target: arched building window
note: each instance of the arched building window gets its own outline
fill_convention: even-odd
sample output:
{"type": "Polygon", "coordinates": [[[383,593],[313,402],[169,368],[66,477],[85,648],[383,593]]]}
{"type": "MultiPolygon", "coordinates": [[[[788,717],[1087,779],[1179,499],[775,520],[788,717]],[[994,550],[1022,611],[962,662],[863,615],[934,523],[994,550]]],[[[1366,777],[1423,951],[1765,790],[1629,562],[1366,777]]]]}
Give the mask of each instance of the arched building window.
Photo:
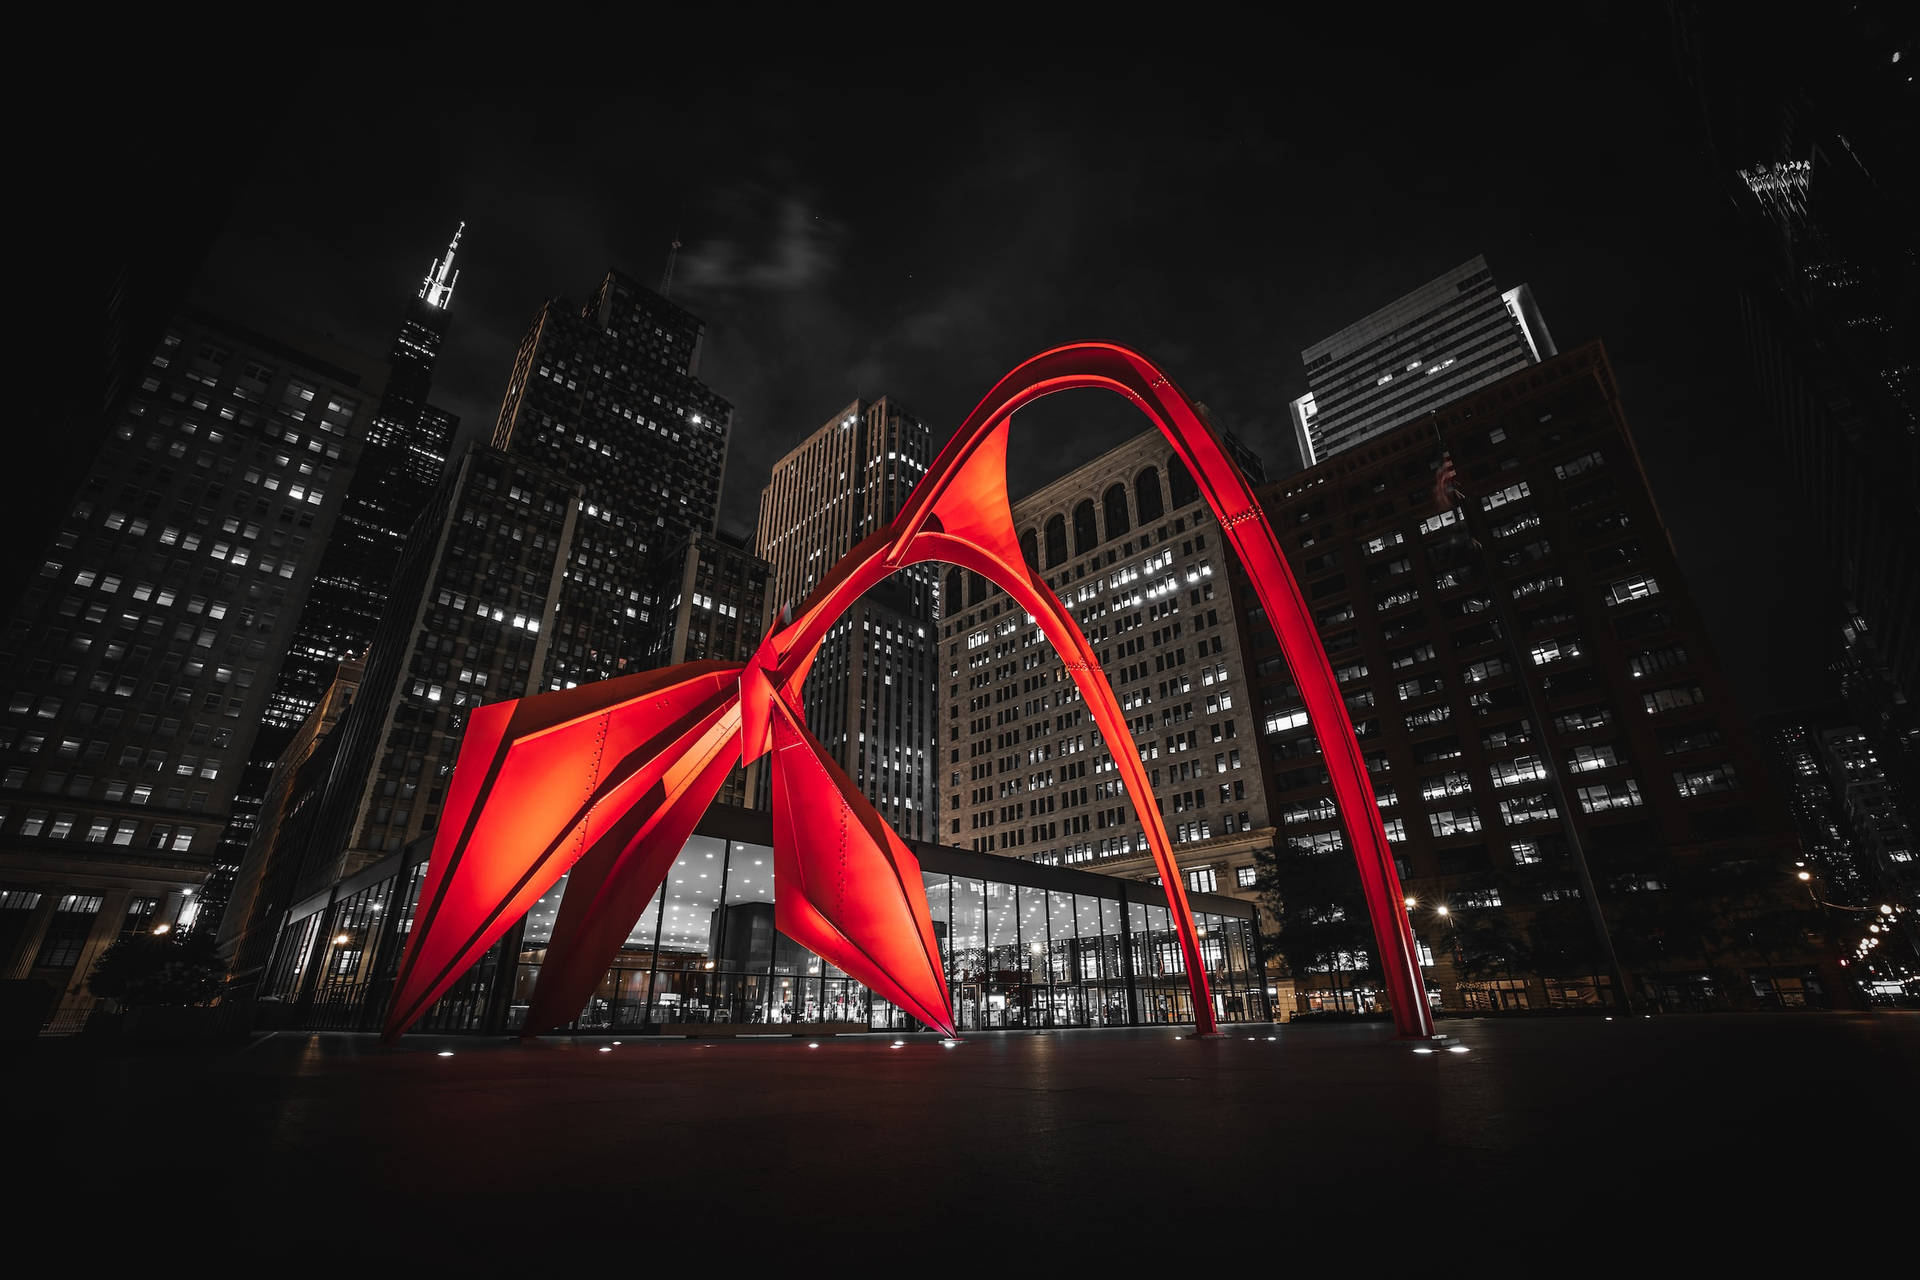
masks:
{"type": "Polygon", "coordinates": [[[945,590],[943,602],[943,613],[950,618],[964,607],[963,594],[963,570],[957,566],[949,568],[945,577],[945,590]]]}
{"type": "Polygon", "coordinates": [[[1134,479],[1136,513],[1142,525],[1160,518],[1166,513],[1158,471],[1150,466],[1141,471],[1134,479]]]}
{"type": "Polygon", "coordinates": [[[1068,557],[1068,548],[1065,518],[1056,514],[1045,523],[1046,566],[1050,569],[1063,562],[1068,557]]]}
{"type": "Polygon", "coordinates": [[[969,570],[967,574],[968,588],[968,598],[967,602],[969,606],[976,605],[983,602],[989,594],[989,583],[984,577],[969,570]]]}
{"type": "Polygon", "coordinates": [[[1039,567],[1037,537],[1034,530],[1030,528],[1020,534],[1019,541],[1023,558],[1029,569],[1038,571],[1039,567]]]}
{"type": "Polygon", "coordinates": [[[1097,530],[1094,503],[1090,500],[1083,500],[1073,510],[1073,540],[1074,554],[1078,555],[1085,554],[1093,549],[1099,541],[1097,530]]]}
{"type": "Polygon", "coordinates": [[[1126,498],[1126,486],[1116,482],[1105,491],[1102,499],[1106,538],[1110,540],[1128,532],[1131,526],[1126,498]]]}
{"type": "Polygon", "coordinates": [[[1170,455],[1168,463],[1168,472],[1172,507],[1177,509],[1198,501],[1199,495],[1196,485],[1182,460],[1176,455],[1170,455]]]}

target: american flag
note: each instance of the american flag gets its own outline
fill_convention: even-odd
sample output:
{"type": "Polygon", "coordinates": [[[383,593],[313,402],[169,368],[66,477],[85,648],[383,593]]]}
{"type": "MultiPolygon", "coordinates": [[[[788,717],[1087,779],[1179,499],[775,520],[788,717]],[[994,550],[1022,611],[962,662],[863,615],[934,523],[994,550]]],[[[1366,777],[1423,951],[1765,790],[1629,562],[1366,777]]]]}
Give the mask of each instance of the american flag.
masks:
{"type": "Polygon", "coordinates": [[[1445,454],[1442,459],[1441,464],[1436,473],[1433,491],[1434,502],[1436,511],[1450,510],[1460,498],[1456,485],[1457,470],[1450,454],[1445,454]]]}

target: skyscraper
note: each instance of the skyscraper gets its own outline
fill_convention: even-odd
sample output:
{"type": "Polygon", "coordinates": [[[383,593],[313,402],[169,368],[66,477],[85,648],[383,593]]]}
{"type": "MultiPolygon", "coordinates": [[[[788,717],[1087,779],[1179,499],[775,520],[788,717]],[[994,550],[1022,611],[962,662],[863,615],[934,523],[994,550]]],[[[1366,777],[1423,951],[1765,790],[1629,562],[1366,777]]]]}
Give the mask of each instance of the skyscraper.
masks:
{"type": "MultiPolygon", "coordinates": [[[[927,643],[940,617],[939,584],[933,567],[921,564],[901,571],[867,595],[830,630],[802,692],[809,727],[896,830],[915,839],[934,839],[935,647],[927,643]]],[[[777,462],[761,498],[756,550],[771,567],[766,597],[770,624],[803,600],[854,545],[884,527],[902,507],[934,455],[927,426],[884,397],[851,403],[777,462]]]]}
{"type": "Polygon", "coordinates": [[[428,403],[433,372],[447,328],[457,272],[453,265],[464,222],[443,255],[434,261],[407,308],[387,358],[385,383],[343,497],[339,519],[321,555],[320,564],[264,712],[263,725],[241,777],[205,893],[206,925],[218,927],[235,873],[246,853],[275,763],[328,689],[339,662],[363,653],[391,604],[389,589],[412,524],[439,484],[458,418],[428,403]]]}
{"type": "Polygon", "coordinates": [[[1821,760],[1873,886],[1883,896],[1890,896],[1913,905],[1920,900],[1920,861],[1916,860],[1915,838],[1870,738],[1857,726],[1845,725],[1822,729],[1817,733],[1821,760]]]}
{"type": "MultiPolygon", "coordinates": [[[[1254,852],[1273,837],[1255,749],[1255,720],[1236,604],[1226,584],[1237,567],[1193,481],[1157,429],[1146,431],[1013,503],[1012,514],[1030,561],[1073,613],[1128,715],[1134,739],[1118,748],[1140,753],[1190,891],[1252,896],[1254,852]]],[[[1114,764],[1062,663],[1031,617],[979,576],[949,569],[941,641],[943,790],[937,837],[943,842],[1053,865],[1075,865],[1133,879],[1154,878],[1153,861],[1114,764]]]]}
{"type": "Polygon", "coordinates": [[[338,722],[326,735],[327,769],[305,807],[283,804],[255,834],[236,882],[252,886],[248,917],[221,929],[223,949],[235,959],[235,979],[246,980],[266,959],[265,950],[291,902],[328,889],[435,828],[471,707],[535,692],[550,635],[541,620],[550,617],[580,515],[580,487],[537,463],[477,446],[464,455],[420,517],[393,583],[396,600],[373,641],[350,708],[322,703],[302,736],[320,738],[315,718],[332,715],[338,722]]]}
{"type": "Polygon", "coordinates": [[[8,673],[9,711],[0,729],[0,962],[7,977],[41,977],[62,989],[67,1010],[86,1007],[86,971],[108,942],[135,929],[188,927],[254,740],[383,382],[378,363],[320,340],[269,335],[189,308],[170,325],[0,639],[0,669],[8,673]]]}
{"type": "Polygon", "coordinates": [[[1530,289],[1525,284],[1501,291],[1483,257],[1476,257],[1302,351],[1310,390],[1290,407],[1301,464],[1307,467],[1424,414],[1468,392],[1557,353],[1530,289]]]}
{"type": "Polygon", "coordinates": [[[760,644],[769,566],[753,554],[745,538],[722,532],[696,533],[658,559],[660,579],[655,590],[662,622],[648,666],[664,666],[700,660],[746,661],[760,644]]]}
{"type": "Polygon", "coordinates": [[[1795,487],[1796,504],[1784,515],[1811,537],[1833,572],[1823,591],[1846,640],[1843,692],[1855,722],[1866,732],[1911,812],[1920,812],[1920,520],[1920,388],[1916,387],[1915,353],[1920,350],[1920,256],[1912,124],[1916,99],[1911,15],[1903,5],[1860,3],[1806,10],[1789,23],[1753,22],[1718,5],[1670,5],[1680,72],[1699,103],[1702,150],[1732,273],[1738,319],[1765,430],[1756,436],[1795,487]]]}
{"type": "Polygon", "coordinates": [[[1831,714],[1800,713],[1774,717],[1758,728],[1757,739],[1768,757],[1771,778],[1794,823],[1804,853],[1820,878],[1824,896],[1841,905],[1864,905],[1875,891],[1848,829],[1846,813],[1828,777],[1821,740],[1822,728],[1837,718],[1831,714]]]}
{"type": "Polygon", "coordinates": [[[365,649],[389,606],[389,588],[411,525],[441,481],[458,418],[428,403],[433,374],[448,325],[457,272],[453,265],[464,223],[441,258],[436,259],[404,314],[387,359],[388,377],[362,449],[354,480],[345,494],[339,523],[323,555],[320,571],[301,617],[294,648],[269,703],[268,723],[285,734],[303,721],[329,683],[336,663],[365,649]]]}
{"type": "Polygon", "coordinates": [[[365,662],[350,657],[338,665],[332,685],[267,773],[269,781],[252,827],[249,848],[243,850],[229,885],[227,903],[215,925],[217,951],[227,963],[231,982],[250,989],[267,960],[279,922],[278,908],[284,908],[301,861],[294,851],[302,848],[318,816],[342,739],[334,730],[351,706],[365,672],[365,662]]]}
{"type": "MultiPolygon", "coordinates": [[[[1590,1002],[1606,984],[1563,818],[1575,826],[1623,963],[1653,1003],[1685,1008],[1718,1000],[1741,967],[1752,992],[1813,1000],[1839,973],[1816,964],[1817,949],[1791,929],[1796,843],[1764,775],[1691,598],[1635,450],[1603,348],[1593,342],[1505,379],[1260,492],[1341,685],[1409,898],[1415,931],[1448,1007],[1510,1008],[1590,1002]],[[1482,552],[1465,539],[1458,503],[1436,509],[1437,428],[1457,463],[1482,552]],[[1556,800],[1549,766],[1561,776],[1568,815],[1556,800]],[[1523,680],[1532,681],[1542,712],[1534,716],[1523,680]]],[[[1355,957],[1371,947],[1347,848],[1305,712],[1269,632],[1251,626],[1259,748],[1278,831],[1275,875],[1289,906],[1281,933],[1305,1004],[1350,981],[1355,957]]]]}
{"type": "MultiPolygon", "coordinates": [[[[703,660],[746,661],[759,645],[763,632],[769,566],[753,554],[745,538],[721,532],[697,533],[659,559],[655,593],[660,622],[647,665],[656,667],[703,660]]],[[[743,770],[736,764],[716,796],[717,803],[744,806],[752,805],[743,770]]]]}
{"type": "Polygon", "coordinates": [[[731,405],[697,378],[703,324],[699,319],[616,271],[609,271],[590,301],[578,312],[558,298],[543,304],[519,350],[492,440],[494,447],[550,468],[584,487],[583,503],[536,688],[557,689],[643,670],[662,621],[657,615],[655,560],[696,533],[713,532],[732,414],[731,405]]]}
{"type": "MultiPolygon", "coordinates": [[[[334,759],[313,812],[281,832],[261,831],[252,844],[245,878],[260,883],[246,936],[235,939],[235,981],[252,981],[269,958],[257,940],[277,936],[290,905],[338,894],[357,902],[358,881],[408,847],[424,853],[438,820],[470,707],[654,666],[671,646],[668,561],[711,533],[732,409],[695,378],[702,322],[616,272],[609,272],[591,302],[577,312],[559,299],[544,304],[518,353],[491,447],[475,447],[464,456],[415,524],[353,706],[332,732],[334,759]]],[[[329,931],[273,943],[271,966],[309,999],[329,931]]],[[[365,954],[331,957],[329,973],[355,973],[365,954]]],[[[516,931],[502,953],[518,948],[516,931]]]]}

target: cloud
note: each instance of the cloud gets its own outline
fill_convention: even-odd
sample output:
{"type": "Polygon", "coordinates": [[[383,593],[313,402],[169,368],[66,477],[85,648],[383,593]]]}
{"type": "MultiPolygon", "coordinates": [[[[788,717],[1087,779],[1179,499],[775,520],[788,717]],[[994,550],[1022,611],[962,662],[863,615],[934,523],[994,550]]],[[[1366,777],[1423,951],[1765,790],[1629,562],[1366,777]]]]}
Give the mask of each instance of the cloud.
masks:
{"type": "Polygon", "coordinates": [[[675,269],[675,285],[708,295],[736,295],[754,292],[790,293],[823,288],[836,273],[844,230],[813,207],[806,199],[791,194],[778,199],[775,209],[764,209],[765,197],[757,194],[745,197],[743,214],[761,226],[748,228],[746,237],[723,236],[693,241],[684,246],[675,269]]]}

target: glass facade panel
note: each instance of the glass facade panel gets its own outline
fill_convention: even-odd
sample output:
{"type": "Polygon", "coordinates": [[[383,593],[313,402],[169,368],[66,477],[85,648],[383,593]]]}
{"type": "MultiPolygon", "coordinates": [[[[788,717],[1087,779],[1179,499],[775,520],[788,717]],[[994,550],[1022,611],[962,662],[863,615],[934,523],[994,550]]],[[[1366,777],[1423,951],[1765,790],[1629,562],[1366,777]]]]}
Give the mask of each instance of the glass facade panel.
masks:
{"type": "Polygon", "coordinates": [[[923,880],[935,937],[941,951],[944,972],[950,977],[954,972],[952,937],[952,898],[951,877],[939,873],[923,872],[923,880]]]}
{"type": "MultiPolygon", "coordinates": [[[[1193,1021],[1191,996],[1187,986],[1185,959],[1169,908],[1150,904],[1146,908],[1150,940],[1150,980],[1155,993],[1155,1021],[1176,1023],[1193,1021]]],[[[1196,917],[1196,930],[1200,927],[1196,917]]]]}
{"type": "Polygon", "coordinates": [[[949,985],[956,1025],[959,1030],[978,1030],[985,1026],[985,992],[988,965],[985,885],[983,881],[969,877],[955,877],[953,884],[953,940],[949,985]]]}
{"type": "MultiPolygon", "coordinates": [[[[929,911],[960,1030],[1178,1024],[1193,1018],[1182,953],[1167,906],[1120,898],[1160,897],[1158,890],[1108,878],[1009,861],[982,874],[922,871],[929,911]],[[1089,893],[1013,882],[1070,875],[1089,893]]],[[[873,1030],[920,1030],[913,1019],[775,929],[773,854],[767,845],[698,834],[690,839],[569,1030],[587,1032],[655,1031],[687,1024],[793,1024],[851,1024],[873,1030]]],[[[425,871],[423,846],[397,856],[383,880],[374,869],[311,902],[283,930],[262,994],[296,1009],[292,1022],[319,1027],[376,1030],[404,949],[425,871]]],[[[419,1030],[500,1031],[522,1026],[570,880],[565,876],[418,1023],[419,1030]]],[[[1253,920],[1196,907],[1196,921],[1217,1017],[1224,1022],[1265,1019],[1268,1006],[1253,944],[1253,920]]]]}
{"type": "Polygon", "coordinates": [[[984,883],[989,954],[985,1000],[986,1028],[1019,1027],[1022,1010],[1019,1002],[1024,993],[1025,974],[1016,886],[990,881],[984,883]]]}
{"type": "Polygon", "coordinates": [[[1082,969],[1074,895],[1057,891],[1045,893],[1047,929],[1046,956],[1046,1025],[1056,1027],[1079,1027],[1088,1025],[1082,978],[1082,969]]]}
{"type": "Polygon", "coordinates": [[[1094,926],[1094,956],[1099,976],[1089,981],[1090,1004],[1097,998],[1097,1025],[1124,1025],[1133,1021],[1134,1004],[1127,983],[1130,963],[1124,952],[1123,908],[1117,900],[1082,897],[1083,911],[1091,910],[1094,926]]]}

